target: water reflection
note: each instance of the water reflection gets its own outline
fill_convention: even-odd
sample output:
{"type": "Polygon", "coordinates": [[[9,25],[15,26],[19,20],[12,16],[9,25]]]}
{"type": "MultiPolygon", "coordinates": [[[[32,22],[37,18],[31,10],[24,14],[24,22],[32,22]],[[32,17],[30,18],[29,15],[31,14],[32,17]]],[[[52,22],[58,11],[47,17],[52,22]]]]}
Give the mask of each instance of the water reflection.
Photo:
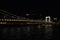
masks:
{"type": "Polygon", "coordinates": [[[8,35],[7,30],[8,32],[8,26],[7,28],[3,28],[2,31],[2,36],[3,38],[7,38],[7,33],[8,35]]]}
{"type": "Polygon", "coordinates": [[[54,29],[53,29],[53,25],[42,25],[36,24],[38,25],[33,24],[35,25],[17,25],[13,26],[13,25],[8,26],[8,25],[5,27],[6,26],[2,27],[1,25],[2,29],[0,29],[1,33],[2,39],[28,39],[29,37],[29,40],[31,39],[35,40],[39,39],[42,40],[47,39],[48,40],[54,38],[52,37],[53,35],[53,30],[56,30],[54,29]]]}
{"type": "Polygon", "coordinates": [[[45,25],[45,38],[48,39],[52,39],[53,29],[52,30],[52,25],[45,25]]]}
{"type": "Polygon", "coordinates": [[[22,28],[18,27],[16,29],[17,34],[16,32],[16,38],[19,39],[20,39],[21,35],[21,32],[20,34],[21,29],[22,28]]]}

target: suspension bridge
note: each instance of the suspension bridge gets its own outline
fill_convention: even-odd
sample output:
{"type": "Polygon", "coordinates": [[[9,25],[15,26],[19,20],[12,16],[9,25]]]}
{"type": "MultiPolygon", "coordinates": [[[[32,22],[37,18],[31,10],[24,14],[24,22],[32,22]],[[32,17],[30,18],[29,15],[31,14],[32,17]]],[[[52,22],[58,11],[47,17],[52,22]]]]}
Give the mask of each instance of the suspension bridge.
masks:
{"type": "MultiPolygon", "coordinates": [[[[28,19],[24,17],[21,17],[7,12],[8,12],[0,9],[0,14],[3,14],[3,17],[0,19],[0,24],[22,24],[22,23],[25,23],[25,24],[60,24],[60,22],[57,22],[57,23],[54,22],[47,22],[45,20],[33,20],[33,19],[28,19]]],[[[2,15],[1,16],[2,16],[2,15]]]]}

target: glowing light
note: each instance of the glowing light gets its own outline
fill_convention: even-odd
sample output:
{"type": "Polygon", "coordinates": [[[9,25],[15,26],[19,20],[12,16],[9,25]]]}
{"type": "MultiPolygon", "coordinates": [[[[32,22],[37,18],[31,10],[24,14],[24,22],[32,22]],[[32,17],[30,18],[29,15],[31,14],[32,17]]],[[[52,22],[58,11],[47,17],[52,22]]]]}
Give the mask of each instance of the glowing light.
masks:
{"type": "Polygon", "coordinates": [[[31,14],[26,14],[26,16],[29,16],[31,14]]]}

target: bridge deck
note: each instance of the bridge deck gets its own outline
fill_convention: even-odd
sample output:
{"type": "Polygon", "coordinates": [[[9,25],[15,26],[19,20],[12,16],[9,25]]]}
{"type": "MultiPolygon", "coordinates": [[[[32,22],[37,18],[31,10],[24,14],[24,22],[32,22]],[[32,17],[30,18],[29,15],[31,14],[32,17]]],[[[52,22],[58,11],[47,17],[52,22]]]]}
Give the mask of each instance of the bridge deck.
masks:
{"type": "Polygon", "coordinates": [[[42,24],[60,24],[60,22],[54,23],[56,22],[46,22],[42,20],[43,21],[39,20],[27,20],[15,19],[0,19],[0,24],[9,24],[14,23],[12,24],[17,23],[28,23],[33,24],[37,24],[41,23],[42,24]]]}

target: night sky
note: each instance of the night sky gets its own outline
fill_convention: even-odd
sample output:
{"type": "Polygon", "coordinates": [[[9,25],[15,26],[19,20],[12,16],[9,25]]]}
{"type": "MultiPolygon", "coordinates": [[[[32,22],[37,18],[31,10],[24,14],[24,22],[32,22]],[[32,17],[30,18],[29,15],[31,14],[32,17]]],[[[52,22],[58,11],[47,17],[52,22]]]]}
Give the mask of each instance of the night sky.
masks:
{"type": "Polygon", "coordinates": [[[5,1],[7,0],[3,1],[0,1],[0,9],[5,10],[13,14],[15,14],[21,16],[25,16],[26,13],[33,14],[35,14],[31,16],[37,17],[41,16],[40,15],[44,16],[48,16],[49,15],[55,17],[59,17],[59,14],[56,13],[56,7],[53,7],[53,5],[47,5],[44,3],[39,2],[41,1],[21,1],[17,0],[11,1],[12,0],[8,1],[10,0],[5,1]],[[36,16],[34,16],[34,15],[35,15],[36,16]]]}

